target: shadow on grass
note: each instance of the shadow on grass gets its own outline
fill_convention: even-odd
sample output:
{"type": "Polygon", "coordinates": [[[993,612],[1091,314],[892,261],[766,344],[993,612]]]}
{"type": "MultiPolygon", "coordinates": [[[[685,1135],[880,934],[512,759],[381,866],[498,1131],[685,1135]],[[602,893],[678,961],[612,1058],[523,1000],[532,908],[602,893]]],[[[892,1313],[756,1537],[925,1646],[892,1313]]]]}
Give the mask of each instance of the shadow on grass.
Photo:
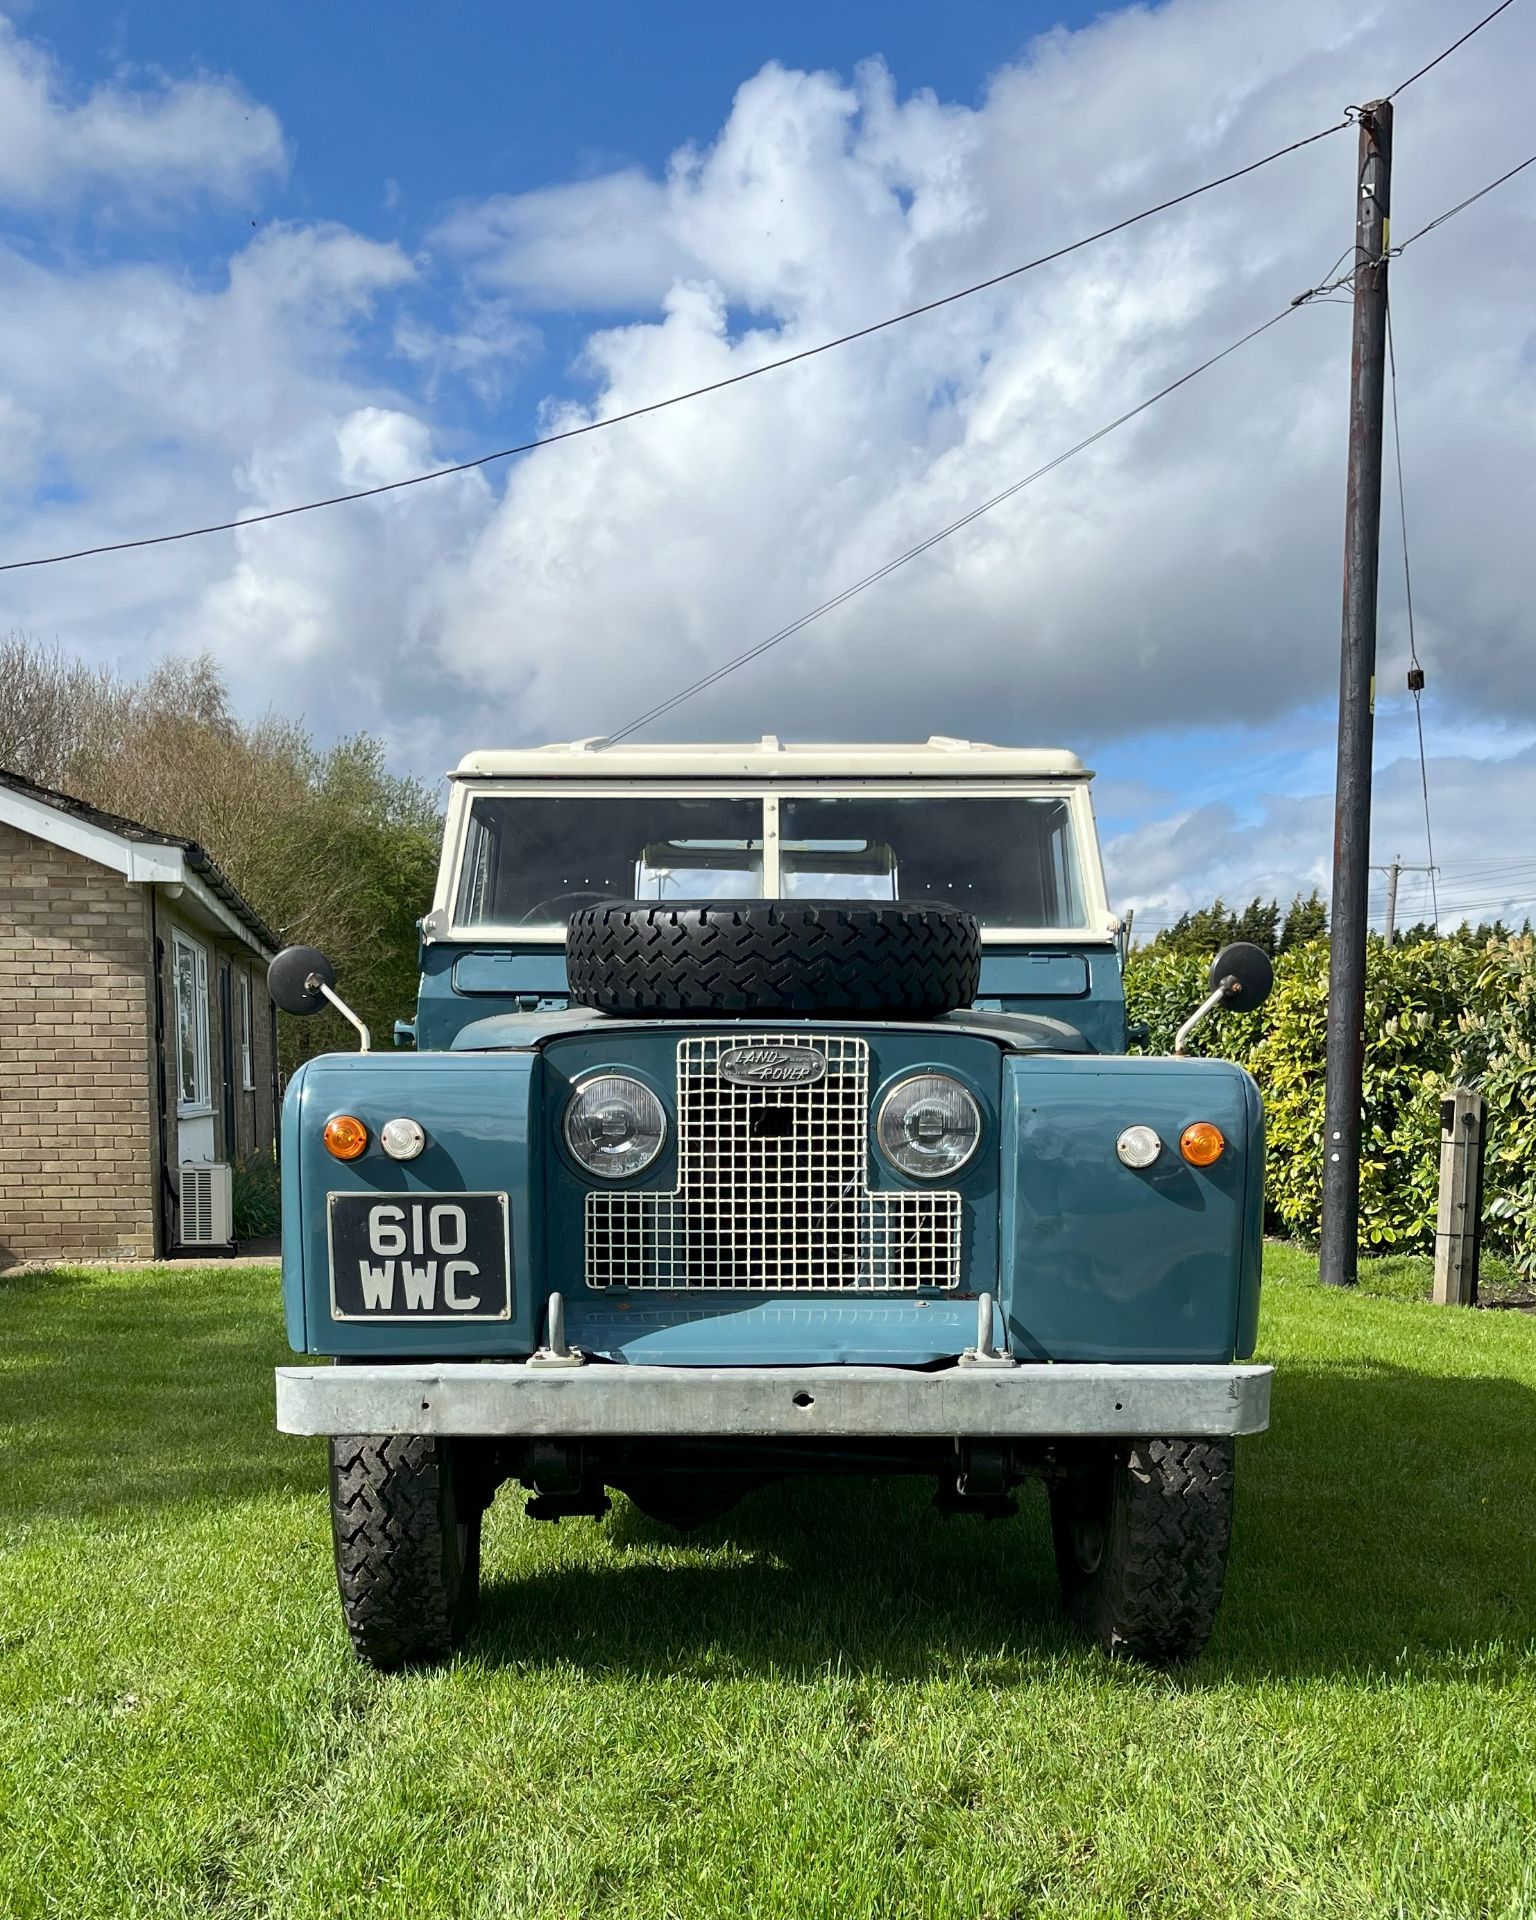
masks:
{"type": "Polygon", "coordinates": [[[283,1490],[311,1490],[324,1483],[315,1453],[275,1432],[272,1367],[286,1359],[276,1278],[259,1270],[172,1270],[122,1276],[31,1274],[0,1280],[0,1424],[8,1457],[0,1482],[0,1517],[16,1522],[158,1506],[192,1500],[219,1501],[283,1490]]]}
{"type": "MultiPolygon", "coordinates": [[[[1335,1370],[1289,1368],[1277,1385],[1273,1432],[1239,1444],[1239,1513],[1225,1601],[1211,1649],[1179,1679],[1187,1687],[1324,1675],[1477,1669],[1484,1679],[1531,1671],[1536,1603],[1536,1539],[1528,1493],[1536,1443],[1536,1393],[1511,1379],[1452,1379],[1359,1364],[1335,1370]]],[[[623,1557],[498,1581],[493,1548],[473,1659],[642,1675],[849,1670],[905,1679],[960,1670],[978,1685],[1023,1681],[1075,1643],[1059,1619],[1043,1494],[1025,1486],[1017,1521],[942,1520],[923,1481],[790,1482],[751,1497],[721,1523],[684,1538],[621,1505],[603,1528],[623,1557]]]]}
{"type": "MultiPolygon", "coordinates": [[[[493,1523],[483,1619],[469,1653],[487,1663],[571,1664],[596,1673],[864,1670],[911,1677],[958,1670],[982,1685],[1026,1679],[1074,1643],[1059,1623],[1043,1496],[1026,1486],[1018,1521],[941,1520],[922,1481],[789,1482],[754,1495],[723,1522],[684,1539],[621,1505],[595,1538],[582,1520],[558,1560],[519,1579],[497,1578],[508,1516],[493,1523]]],[[[1227,1595],[1211,1650],[1182,1684],[1476,1665],[1483,1676],[1530,1669],[1536,1614],[1536,1524],[1529,1492],[1536,1463],[1536,1392],[1509,1378],[1465,1379],[1351,1360],[1336,1366],[1289,1364],[1276,1379],[1273,1431],[1239,1444],[1239,1512],[1227,1595]]],[[[0,1416],[8,1455],[0,1479],[0,1517],[11,1520],[103,1515],[185,1502],[219,1505],[279,1491],[325,1500],[321,1449],[275,1432],[271,1367],[284,1359],[275,1275],[214,1269],[141,1275],[106,1283],[32,1276],[0,1285],[0,1416]]],[[[499,1504],[515,1510],[520,1495],[507,1487],[499,1504]]]]}
{"type": "MultiPolygon", "coordinates": [[[[602,1528],[624,1558],[544,1569],[521,1579],[499,1580],[492,1550],[479,1625],[467,1652],[487,1664],[574,1665],[591,1673],[657,1677],[676,1671],[722,1679],[736,1673],[803,1674],[828,1668],[914,1678],[962,1664],[984,1685],[1024,1678],[1029,1655],[1069,1643],[1058,1627],[1042,1500],[1035,1489],[1022,1490],[1020,1520],[942,1519],[931,1506],[931,1482],[883,1479],[784,1482],[750,1496],[726,1519],[684,1536],[620,1503],[602,1528]]],[[[497,1498],[516,1504],[519,1490],[508,1486],[497,1498]]]]}

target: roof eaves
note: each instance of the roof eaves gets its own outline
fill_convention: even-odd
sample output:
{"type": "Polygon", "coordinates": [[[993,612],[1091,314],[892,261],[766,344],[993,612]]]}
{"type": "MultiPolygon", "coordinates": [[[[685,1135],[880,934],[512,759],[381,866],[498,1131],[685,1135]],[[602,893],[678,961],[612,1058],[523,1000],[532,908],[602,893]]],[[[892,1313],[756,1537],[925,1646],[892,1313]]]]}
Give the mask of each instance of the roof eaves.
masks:
{"type": "Polygon", "coordinates": [[[72,795],[37,783],[8,769],[0,768],[0,784],[131,843],[171,848],[180,851],[187,866],[204,878],[205,882],[261,945],[274,952],[280,944],[277,937],[200,843],[186,837],[159,831],[141,823],[96,807],[72,795]]]}

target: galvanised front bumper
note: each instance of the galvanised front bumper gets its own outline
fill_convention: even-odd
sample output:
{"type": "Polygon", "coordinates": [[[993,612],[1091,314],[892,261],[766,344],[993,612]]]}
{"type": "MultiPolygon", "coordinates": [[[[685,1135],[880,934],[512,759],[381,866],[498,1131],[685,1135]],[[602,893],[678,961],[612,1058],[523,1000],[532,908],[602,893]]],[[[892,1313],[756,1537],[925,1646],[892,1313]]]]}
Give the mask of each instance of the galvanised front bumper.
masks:
{"type": "Polygon", "coordinates": [[[1043,1363],[961,1365],[938,1371],[872,1366],[706,1368],[640,1365],[418,1362],[409,1364],[282,1367],[277,1370],[277,1426],[290,1434],[418,1434],[469,1437],[577,1438],[1032,1439],[1110,1437],[1208,1437],[1257,1433],[1267,1428],[1272,1368],[1266,1365],[1043,1363]]]}

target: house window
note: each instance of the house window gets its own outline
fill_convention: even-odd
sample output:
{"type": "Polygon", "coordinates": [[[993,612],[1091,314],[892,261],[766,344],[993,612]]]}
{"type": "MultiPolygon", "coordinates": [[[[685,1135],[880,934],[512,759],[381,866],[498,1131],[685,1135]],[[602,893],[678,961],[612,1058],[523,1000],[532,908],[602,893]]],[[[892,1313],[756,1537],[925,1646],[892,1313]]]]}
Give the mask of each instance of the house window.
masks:
{"type": "Polygon", "coordinates": [[[253,1046],[253,1013],[251,980],[248,971],[242,970],[239,976],[240,992],[241,1085],[246,1090],[253,1090],[255,1086],[253,1046]]]}
{"type": "Polygon", "coordinates": [[[178,1090],[178,1110],[181,1114],[210,1108],[208,959],[206,949],[179,932],[173,932],[173,963],[175,998],[178,1090]]]}

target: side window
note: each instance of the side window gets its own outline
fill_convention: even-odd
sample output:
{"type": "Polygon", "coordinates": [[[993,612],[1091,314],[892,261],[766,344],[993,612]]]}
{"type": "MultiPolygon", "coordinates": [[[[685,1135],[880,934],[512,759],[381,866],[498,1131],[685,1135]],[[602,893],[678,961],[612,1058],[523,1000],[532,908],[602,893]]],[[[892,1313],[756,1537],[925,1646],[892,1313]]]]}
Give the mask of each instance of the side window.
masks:
{"type": "Polygon", "coordinates": [[[252,990],[249,972],[243,969],[239,975],[240,989],[240,1019],[241,1083],[244,1090],[253,1090],[255,1085],[254,1071],[252,990]]]}
{"type": "Polygon", "coordinates": [[[1074,839],[1069,810],[1065,803],[1058,803],[1050,832],[1050,873],[1054,912],[1050,924],[1064,926],[1082,925],[1083,910],[1074,839]]]}
{"type": "Polygon", "coordinates": [[[173,965],[177,1050],[178,1110],[206,1109],[210,1105],[208,960],[206,949],[180,932],[173,932],[173,965]]]}
{"type": "Polygon", "coordinates": [[[477,806],[472,810],[468,828],[455,919],[461,924],[470,926],[487,924],[493,917],[492,896],[499,839],[481,807],[477,806]]]}

